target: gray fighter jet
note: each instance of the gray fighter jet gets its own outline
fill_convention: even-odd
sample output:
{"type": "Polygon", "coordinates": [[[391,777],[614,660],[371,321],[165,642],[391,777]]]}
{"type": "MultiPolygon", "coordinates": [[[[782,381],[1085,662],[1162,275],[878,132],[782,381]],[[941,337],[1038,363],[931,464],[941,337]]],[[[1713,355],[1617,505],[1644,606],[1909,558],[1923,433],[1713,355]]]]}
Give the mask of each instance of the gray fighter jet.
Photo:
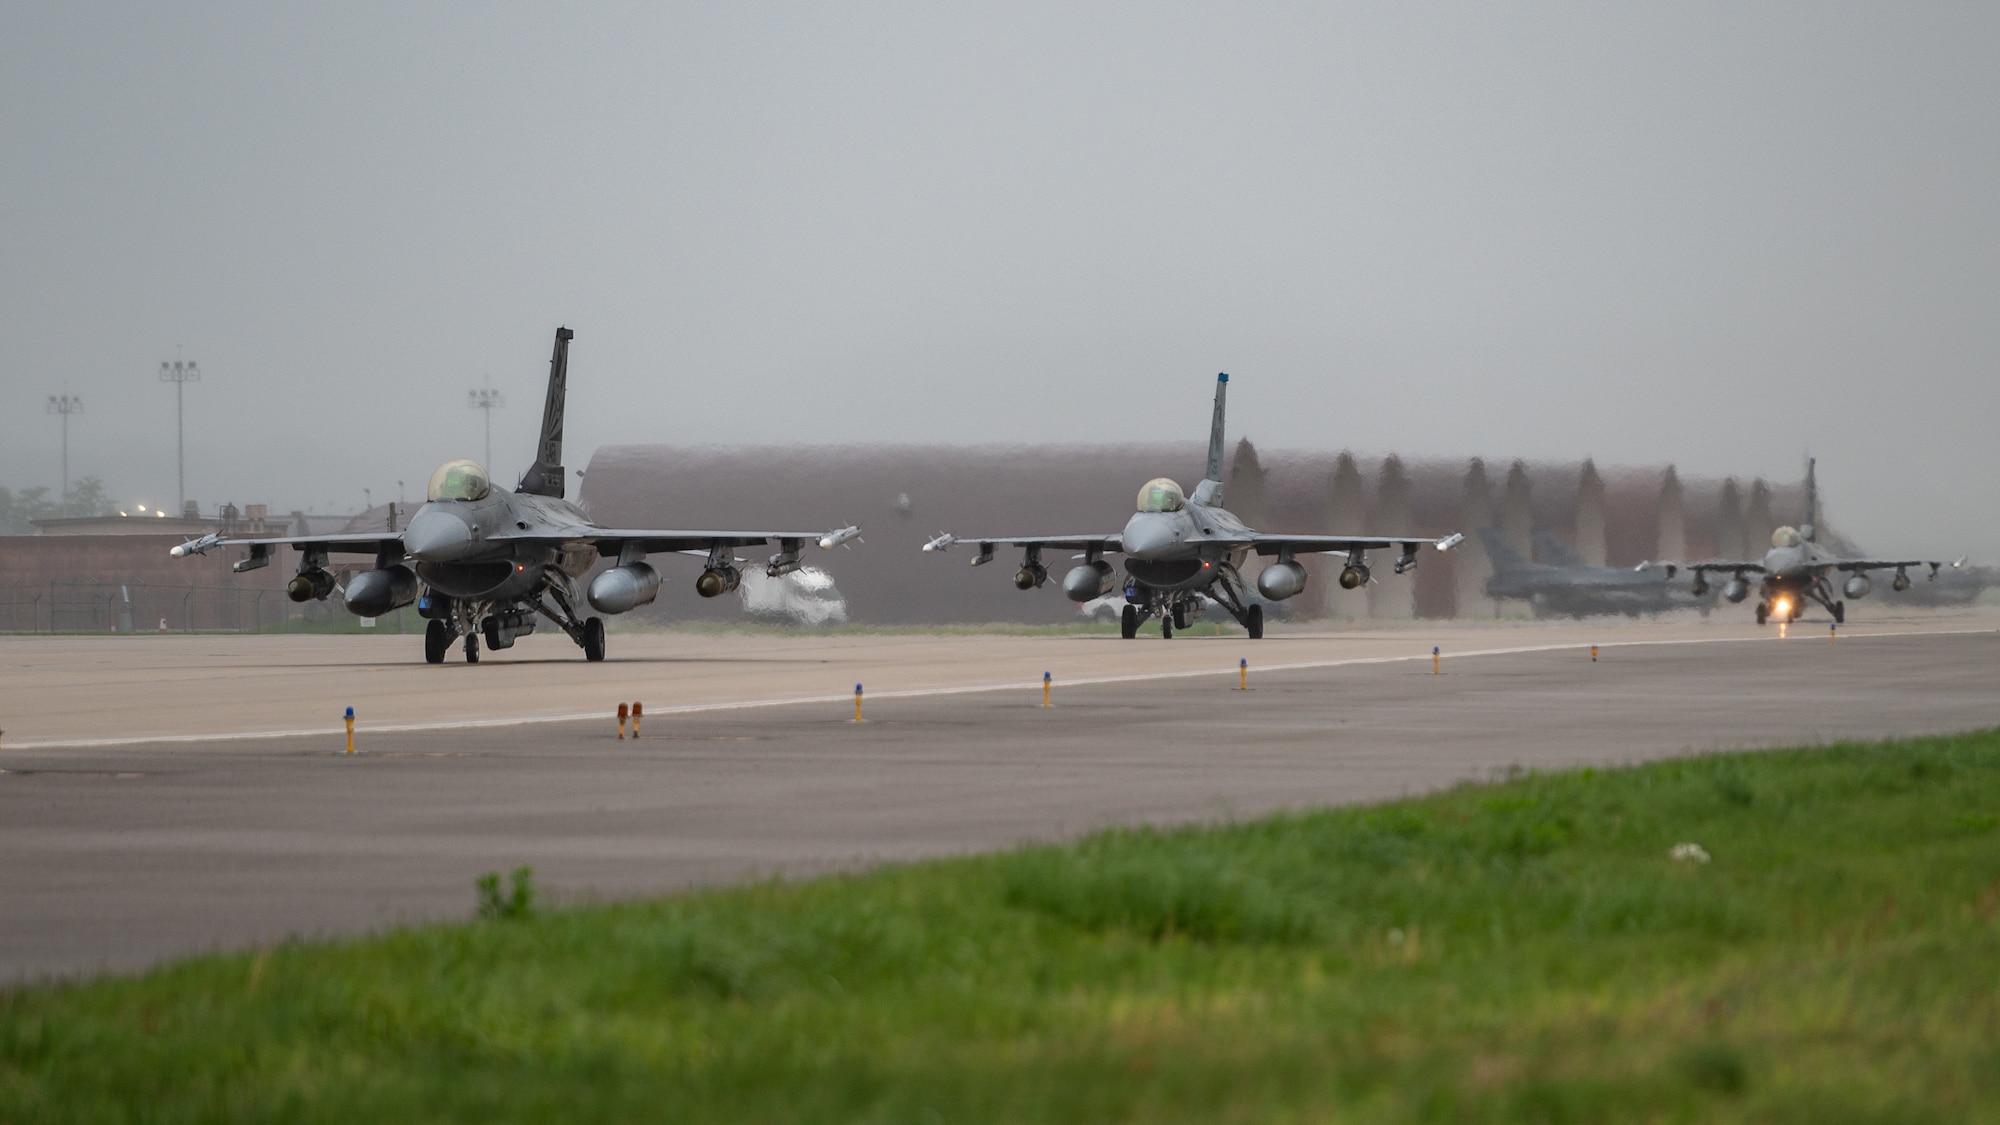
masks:
{"type": "Polygon", "coordinates": [[[1624,614],[1631,617],[1698,605],[1705,613],[1712,598],[1700,597],[1675,587],[1646,563],[1633,568],[1592,565],[1546,527],[1534,526],[1531,533],[1537,561],[1529,559],[1507,541],[1498,528],[1488,526],[1477,530],[1494,570],[1484,589],[1489,598],[1527,601],[1536,617],[1624,614]]]}
{"type": "Polygon", "coordinates": [[[1372,581],[1366,551],[1400,549],[1392,568],[1399,575],[1417,566],[1419,547],[1427,543],[1443,551],[1463,540],[1462,534],[1439,538],[1272,534],[1253,531],[1224,508],[1222,474],[1227,373],[1218,374],[1205,478],[1190,496],[1169,478],[1154,478],[1140,488],[1136,510],[1119,533],[1008,537],[940,535],[923,546],[926,552],[946,550],[960,542],[979,544],[974,567],[991,562],[999,545],[1023,547],[1024,560],[1013,581],[1023,591],[1043,586],[1049,576],[1041,554],[1050,549],[1077,551],[1081,563],[1066,574],[1061,585],[1066,596],[1081,604],[1106,595],[1116,587],[1112,566],[1102,556],[1124,554],[1122,636],[1131,640],[1148,617],[1159,616],[1163,638],[1191,625],[1210,599],[1224,608],[1255,638],[1263,637],[1264,609],[1251,599],[1240,569],[1252,554],[1275,558],[1257,575],[1255,589],[1265,600],[1282,601],[1303,591],[1308,574],[1294,556],[1314,553],[1346,556],[1339,584],[1350,591],[1372,581]]]}
{"type": "Polygon", "coordinates": [[[514,491],[494,490],[486,470],[469,459],[448,460],[430,477],[426,501],[400,531],[243,539],[210,534],[171,549],[176,558],[240,544],[249,554],[232,568],[239,573],[269,565],[273,549],[288,544],[301,553],[296,576],[286,587],[292,601],[325,600],[337,587],[328,557],[337,554],[373,555],[373,566],[350,579],[342,593],[347,610],[373,618],[414,602],[428,623],[424,647],[427,662],[441,664],[453,642],[462,637],[466,662],[477,662],[481,635],[490,649],[504,649],[535,630],[539,614],[566,632],[593,662],[606,656],[605,628],[601,617],[580,615],[577,582],[600,557],[617,563],[591,580],[582,600],[602,614],[620,614],[653,602],[662,584],[659,572],[646,561],[649,554],[682,553],[706,559],[695,588],[705,598],[737,589],[741,576],[734,550],[775,540],[780,550],[768,558],[764,573],[775,578],[799,569],[801,548],[809,541],[830,547],[859,534],[856,528],[806,532],[615,529],[598,526],[577,505],[566,500],[562,448],[570,329],[557,329],[537,457],[514,491]]]}
{"type": "MultiPolygon", "coordinates": [[[[1808,459],[1806,520],[1799,527],[1781,526],[1772,533],[1772,545],[1761,561],[1711,560],[1687,565],[1694,575],[1691,593],[1700,598],[1710,589],[1707,575],[1727,571],[1731,576],[1720,593],[1733,604],[1745,600],[1751,589],[1747,574],[1763,576],[1755,618],[1760,626],[1774,617],[1782,623],[1798,619],[1809,599],[1825,608],[1836,623],[1844,622],[1845,603],[1833,597],[1830,577],[1837,572],[1849,575],[1842,588],[1846,598],[1859,600],[1872,590],[1868,571],[1894,569],[1891,589],[1904,592],[1912,585],[1907,569],[1927,567],[1934,581],[1944,562],[1912,559],[1844,559],[1822,548],[1815,542],[1817,513],[1816,459],[1808,459]]],[[[1676,567],[1666,565],[1670,578],[1676,567]]]]}

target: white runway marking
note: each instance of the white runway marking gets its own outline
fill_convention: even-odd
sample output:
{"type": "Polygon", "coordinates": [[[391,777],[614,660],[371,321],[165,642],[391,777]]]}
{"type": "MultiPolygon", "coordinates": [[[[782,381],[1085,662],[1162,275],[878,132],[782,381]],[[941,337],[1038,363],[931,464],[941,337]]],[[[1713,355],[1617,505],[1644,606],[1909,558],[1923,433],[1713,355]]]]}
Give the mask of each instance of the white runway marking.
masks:
{"type": "MultiPolygon", "coordinates": [[[[5,750],[83,749],[156,744],[176,744],[333,737],[343,732],[336,726],[211,733],[140,735],[93,739],[29,741],[4,745],[5,750]]],[[[1808,643],[1809,633],[1796,638],[1763,636],[1579,642],[1442,652],[1440,658],[1451,660],[1580,650],[1649,647],[1750,643],[1808,643]]],[[[400,733],[513,727],[527,725],[605,720],[607,712],[597,711],[375,725],[356,723],[357,733],[400,733]]],[[[663,706],[645,712],[652,717],[791,706],[852,702],[851,692],[663,706]]],[[[1058,679],[1057,687],[1087,686],[1238,675],[1238,666],[1231,664],[1210,668],[1058,679]]],[[[866,692],[866,700],[890,700],[1039,689],[1040,680],[866,692]]],[[[1342,658],[1251,666],[1253,674],[1427,661],[1433,654],[1425,651],[1410,655],[1342,658]]],[[[1840,642],[1887,638],[1967,636],[2000,633],[2000,628],[1840,633],[1840,642]]]]}

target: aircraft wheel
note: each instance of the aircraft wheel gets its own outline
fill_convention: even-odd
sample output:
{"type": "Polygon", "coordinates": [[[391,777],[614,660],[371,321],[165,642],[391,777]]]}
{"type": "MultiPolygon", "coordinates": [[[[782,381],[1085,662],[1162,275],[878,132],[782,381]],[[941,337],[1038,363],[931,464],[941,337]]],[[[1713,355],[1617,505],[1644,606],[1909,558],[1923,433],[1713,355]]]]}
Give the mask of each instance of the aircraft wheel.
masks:
{"type": "Polygon", "coordinates": [[[583,622],[583,639],[582,643],[587,661],[595,662],[602,661],[606,653],[606,638],[604,624],[600,617],[590,617],[583,622]]]}
{"type": "Polygon", "coordinates": [[[1844,601],[1836,601],[1833,605],[1832,614],[1836,624],[1844,624],[1844,601]]]}
{"type": "Polygon", "coordinates": [[[1130,604],[1123,607],[1121,618],[1121,635],[1123,639],[1133,639],[1136,635],[1140,622],[1137,607],[1130,604]]]}
{"type": "Polygon", "coordinates": [[[1756,607],[1755,614],[1757,624],[1761,626],[1767,623],[1769,612],[1768,607],[1761,603],[1756,607]]]}
{"type": "Polygon", "coordinates": [[[1162,614],[1161,619],[1161,634],[1163,639],[1171,639],[1173,635],[1173,621],[1170,614],[1162,614]]]}
{"type": "Polygon", "coordinates": [[[425,636],[425,660],[431,664],[442,664],[450,645],[451,638],[445,621],[434,619],[427,624],[425,636]]]}
{"type": "Polygon", "coordinates": [[[1261,639],[1264,634],[1264,617],[1261,605],[1253,605],[1248,608],[1245,617],[1245,626],[1250,639],[1261,639]]]}
{"type": "Polygon", "coordinates": [[[476,664],[479,660],[479,635],[475,632],[466,635],[464,645],[465,662],[469,664],[476,664]]]}

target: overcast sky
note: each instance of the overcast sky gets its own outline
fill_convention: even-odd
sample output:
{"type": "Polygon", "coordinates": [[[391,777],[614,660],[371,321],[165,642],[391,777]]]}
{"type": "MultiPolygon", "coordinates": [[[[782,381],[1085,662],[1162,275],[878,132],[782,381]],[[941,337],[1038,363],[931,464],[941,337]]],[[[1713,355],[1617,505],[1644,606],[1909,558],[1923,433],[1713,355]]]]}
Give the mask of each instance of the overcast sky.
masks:
{"type": "Polygon", "coordinates": [[[68,3],[0,7],[0,485],[56,484],[61,429],[44,404],[66,388],[87,406],[72,422],[72,474],[98,473],[121,500],[173,503],[174,395],[155,373],[180,347],[205,373],[187,392],[188,493],[208,508],[223,500],[334,510],[421,489],[437,461],[482,450],[468,389],[491,384],[509,398],[493,420],[496,467],[511,480],[532,444],[553,327],[574,327],[568,463],[580,468],[601,443],[1120,442],[1199,438],[1214,372],[1233,373],[1231,429],[1265,446],[1679,463],[1684,473],[1796,476],[1805,450],[1817,452],[1837,520],[1873,550],[2000,554],[1992,437],[2000,403],[2000,5],[935,5],[98,5],[68,3]]]}

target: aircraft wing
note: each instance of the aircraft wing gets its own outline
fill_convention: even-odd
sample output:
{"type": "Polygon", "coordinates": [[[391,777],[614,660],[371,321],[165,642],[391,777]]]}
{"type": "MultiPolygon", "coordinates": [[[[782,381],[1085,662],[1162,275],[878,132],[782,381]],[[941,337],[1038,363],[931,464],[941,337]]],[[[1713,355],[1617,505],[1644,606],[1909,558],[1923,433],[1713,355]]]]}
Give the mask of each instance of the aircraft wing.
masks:
{"type": "Polygon", "coordinates": [[[1930,567],[1934,573],[1946,564],[1931,560],[1869,560],[1844,560],[1834,564],[1833,569],[1844,572],[1862,572],[1879,569],[1896,569],[1930,567]]]}
{"type": "Polygon", "coordinates": [[[1224,538],[1218,537],[1201,541],[1226,545],[1251,545],[1257,554],[1267,556],[1291,553],[1349,554],[1356,551],[1385,550],[1399,547],[1404,555],[1413,557],[1420,546],[1429,544],[1439,550],[1449,550],[1464,539],[1462,533],[1436,538],[1414,536],[1398,537],[1319,535],[1301,535],[1253,532],[1247,535],[1224,538]]]}
{"type": "Polygon", "coordinates": [[[627,544],[632,544],[649,553],[703,551],[763,545],[775,541],[786,551],[795,551],[807,543],[819,543],[828,539],[843,542],[839,532],[817,531],[733,531],[634,529],[579,527],[555,533],[521,533],[506,537],[515,541],[532,540],[564,542],[587,541],[594,543],[601,557],[616,558],[627,544]]]}
{"type": "Polygon", "coordinates": [[[952,544],[977,544],[982,554],[990,553],[994,547],[1005,546],[1083,550],[1094,548],[1107,553],[1114,553],[1123,550],[1119,533],[1019,537],[959,536],[952,537],[952,544]]]}
{"type": "Polygon", "coordinates": [[[193,554],[205,554],[208,550],[222,546],[245,546],[251,548],[254,555],[267,555],[272,547],[289,545],[301,550],[316,547],[331,553],[379,554],[385,551],[401,552],[402,544],[399,532],[380,531],[326,535],[309,535],[278,537],[234,538],[219,534],[207,535],[172,548],[171,553],[177,557],[193,554]]]}
{"type": "Polygon", "coordinates": [[[1759,561],[1705,560],[1700,562],[1681,564],[1680,569],[1692,571],[1698,574],[1726,571],[1737,574],[1748,573],[1766,573],[1766,568],[1759,561]]]}

